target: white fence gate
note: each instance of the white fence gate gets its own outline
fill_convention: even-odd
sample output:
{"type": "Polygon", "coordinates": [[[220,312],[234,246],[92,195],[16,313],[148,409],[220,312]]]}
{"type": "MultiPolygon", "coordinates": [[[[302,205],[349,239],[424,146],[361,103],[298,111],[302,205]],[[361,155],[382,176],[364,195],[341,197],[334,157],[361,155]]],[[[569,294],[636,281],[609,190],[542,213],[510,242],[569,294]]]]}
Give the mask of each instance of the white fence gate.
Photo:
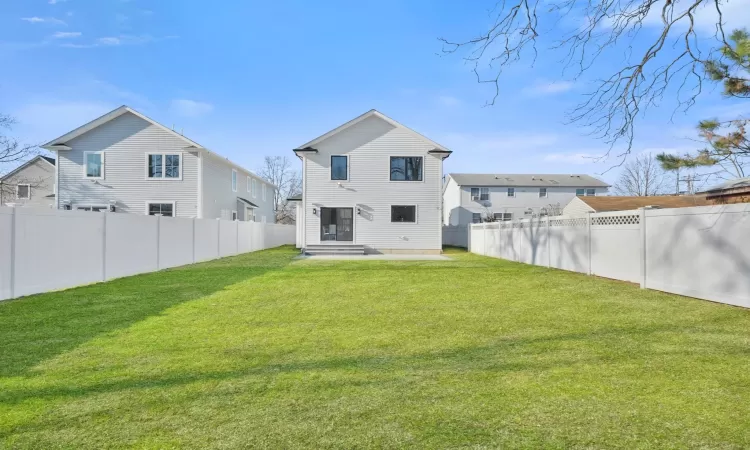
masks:
{"type": "Polygon", "coordinates": [[[736,204],[672,209],[638,210],[591,214],[585,217],[564,216],[506,222],[472,225],[469,234],[469,248],[471,252],[487,256],[639,283],[642,287],[750,308],[750,204],[736,204]]]}
{"type": "Polygon", "coordinates": [[[0,300],[60,289],[173,267],[248,252],[295,243],[295,226],[203,219],[194,219],[27,208],[0,207],[0,300]]]}

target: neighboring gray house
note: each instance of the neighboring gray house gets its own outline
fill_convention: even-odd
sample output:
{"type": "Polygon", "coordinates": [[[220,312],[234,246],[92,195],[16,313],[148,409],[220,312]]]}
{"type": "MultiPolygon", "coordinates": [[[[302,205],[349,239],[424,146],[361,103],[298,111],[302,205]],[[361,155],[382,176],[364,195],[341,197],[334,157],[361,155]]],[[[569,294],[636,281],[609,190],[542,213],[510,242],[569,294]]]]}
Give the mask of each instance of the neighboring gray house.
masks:
{"type": "Polygon", "coordinates": [[[308,253],[345,251],[375,253],[438,253],[442,252],[441,185],[443,161],[452,152],[375,110],[372,110],[294,150],[303,164],[303,192],[297,208],[298,246],[304,248],[308,253]]]}
{"type": "Polygon", "coordinates": [[[215,218],[275,222],[273,186],[251,172],[126,106],[123,106],[46,144],[42,147],[57,154],[57,208],[170,216],[192,218],[215,218]]]}
{"type": "Polygon", "coordinates": [[[544,215],[555,215],[562,214],[562,210],[575,196],[593,196],[605,194],[610,186],[606,183],[587,175],[544,174],[540,175],[522,174],[450,174],[446,176],[443,188],[443,224],[454,226],[485,221],[506,221],[544,215]]]}
{"type": "Polygon", "coordinates": [[[0,206],[13,205],[37,207],[52,207],[55,203],[55,159],[44,156],[36,156],[8,173],[0,177],[0,206]]]}

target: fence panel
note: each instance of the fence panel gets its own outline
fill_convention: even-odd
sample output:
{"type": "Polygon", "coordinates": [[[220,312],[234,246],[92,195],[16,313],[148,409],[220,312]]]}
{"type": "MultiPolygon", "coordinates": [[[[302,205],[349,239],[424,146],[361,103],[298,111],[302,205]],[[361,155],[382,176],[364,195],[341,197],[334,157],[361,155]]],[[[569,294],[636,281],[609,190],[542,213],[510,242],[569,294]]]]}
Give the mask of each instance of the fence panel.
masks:
{"type": "Polygon", "coordinates": [[[85,212],[30,208],[16,208],[14,267],[14,296],[20,296],[102,281],[103,273],[103,240],[104,215],[85,212]]]}
{"type": "Polygon", "coordinates": [[[106,214],[106,244],[105,271],[107,280],[142,273],[158,271],[158,230],[157,217],[125,214],[106,214]]]}
{"type": "Polygon", "coordinates": [[[442,231],[443,241],[443,245],[465,248],[468,248],[468,236],[469,230],[467,226],[443,226],[442,231]]]}
{"type": "Polygon", "coordinates": [[[640,214],[639,210],[591,214],[591,264],[592,274],[603,277],[639,283],[641,278],[641,255],[640,214]]]}
{"type": "Polygon", "coordinates": [[[254,251],[252,242],[253,236],[253,227],[257,225],[253,222],[238,222],[238,253],[245,253],[254,251]]]}
{"type": "Polygon", "coordinates": [[[550,218],[550,266],[556,268],[584,273],[588,273],[589,268],[588,235],[587,218],[583,217],[579,217],[559,216],[559,217],[550,218]]]}
{"type": "Polygon", "coordinates": [[[12,258],[11,260],[12,244],[13,209],[0,207],[0,300],[12,298],[11,282],[12,270],[12,258]]]}
{"type": "Polygon", "coordinates": [[[194,241],[195,249],[195,262],[204,261],[219,258],[218,244],[219,234],[219,221],[210,219],[194,219],[195,223],[195,237],[194,241]]]}
{"type": "Polygon", "coordinates": [[[549,265],[548,236],[548,229],[546,219],[533,219],[528,222],[524,222],[521,227],[515,229],[519,237],[519,250],[520,262],[536,265],[545,266],[549,265]]]}
{"type": "Polygon", "coordinates": [[[219,256],[222,257],[236,255],[238,247],[237,237],[237,222],[229,221],[223,221],[219,221],[219,236],[220,240],[219,245],[219,256]]]}
{"type": "Polygon", "coordinates": [[[174,267],[193,263],[193,247],[194,243],[193,232],[193,228],[194,224],[192,219],[181,219],[169,217],[159,217],[159,269],[174,267]]]}
{"type": "Polygon", "coordinates": [[[650,288],[750,308],[750,203],[718,206],[646,211],[646,287],[650,288]]]}

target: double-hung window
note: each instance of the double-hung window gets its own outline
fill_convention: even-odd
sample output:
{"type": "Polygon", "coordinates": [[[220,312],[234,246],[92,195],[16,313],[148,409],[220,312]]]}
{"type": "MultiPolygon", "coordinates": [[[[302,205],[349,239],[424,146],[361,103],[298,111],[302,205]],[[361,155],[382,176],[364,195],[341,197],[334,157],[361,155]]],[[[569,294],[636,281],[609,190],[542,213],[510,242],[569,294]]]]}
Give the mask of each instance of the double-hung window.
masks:
{"type": "Polygon", "coordinates": [[[546,198],[547,196],[547,188],[540,188],[539,191],[539,197],[542,198],[546,198]]]}
{"type": "Polygon", "coordinates": [[[507,189],[507,196],[510,197],[515,197],[515,188],[510,187],[508,188],[507,189]]]}
{"type": "Polygon", "coordinates": [[[423,181],[423,157],[390,157],[390,181],[423,181]]]}
{"type": "Polygon", "coordinates": [[[481,223],[482,221],[481,217],[481,213],[472,213],[472,223],[481,223]]]}
{"type": "Polygon", "coordinates": [[[479,201],[480,197],[480,195],[479,188],[471,188],[471,200],[474,201],[479,201]]]}
{"type": "Polygon", "coordinates": [[[177,180],[181,179],[182,155],[178,153],[176,154],[162,154],[150,153],[146,155],[147,157],[147,179],[168,179],[177,180]]]}
{"type": "Polygon", "coordinates": [[[247,187],[247,192],[250,193],[251,191],[251,177],[248,176],[247,179],[247,184],[246,189],[247,187]]]}
{"type": "Polygon", "coordinates": [[[255,198],[257,197],[257,183],[255,179],[253,179],[252,182],[252,197],[255,198]]]}
{"type": "Polygon", "coordinates": [[[416,223],[416,206],[411,205],[409,206],[391,206],[391,222],[403,222],[416,223]]]}
{"type": "Polygon", "coordinates": [[[18,184],[16,188],[17,192],[17,199],[30,199],[30,185],[28,184],[18,184]]]}
{"type": "Polygon", "coordinates": [[[265,202],[267,198],[267,187],[265,183],[261,185],[262,193],[262,200],[265,202]]]}
{"type": "Polygon", "coordinates": [[[595,196],[596,194],[596,193],[595,189],[591,188],[587,189],[586,190],[586,196],[595,196]]]}
{"type": "Polygon", "coordinates": [[[341,156],[335,155],[331,157],[331,180],[348,180],[348,156],[341,156]]]}
{"type": "Polygon", "coordinates": [[[489,188],[471,188],[471,200],[474,201],[488,201],[489,199],[489,188]]]}
{"type": "Polygon", "coordinates": [[[147,208],[148,215],[157,215],[170,217],[174,217],[175,211],[174,203],[148,203],[147,208]]]}
{"type": "Polygon", "coordinates": [[[511,221],[512,219],[512,213],[494,213],[494,220],[497,221],[511,221]]]}
{"type": "Polygon", "coordinates": [[[234,169],[232,169],[231,178],[231,182],[232,190],[233,192],[237,192],[237,171],[234,169]]]}
{"type": "Polygon", "coordinates": [[[103,179],[105,172],[105,152],[84,152],[84,178],[95,179],[103,179]]]}
{"type": "Polygon", "coordinates": [[[584,196],[585,194],[585,189],[581,188],[577,188],[579,189],[576,189],[576,196],[584,196]]]}

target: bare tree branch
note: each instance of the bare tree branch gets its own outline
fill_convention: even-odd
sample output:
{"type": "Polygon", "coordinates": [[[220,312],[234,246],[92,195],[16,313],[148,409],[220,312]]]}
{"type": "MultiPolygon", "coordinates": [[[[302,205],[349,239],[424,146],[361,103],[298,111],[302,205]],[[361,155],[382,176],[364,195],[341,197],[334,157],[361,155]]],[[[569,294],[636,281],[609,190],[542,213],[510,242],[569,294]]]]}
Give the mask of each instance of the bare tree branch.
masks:
{"type": "Polygon", "coordinates": [[[613,189],[618,195],[633,196],[648,196],[661,195],[667,193],[667,178],[659,162],[652,155],[638,155],[627,162],[623,166],[621,174],[613,189]]]}
{"type": "Polygon", "coordinates": [[[295,224],[295,211],[293,203],[288,202],[288,198],[301,192],[302,177],[300,172],[292,168],[290,158],[278,156],[265,156],[263,165],[259,171],[260,176],[267,181],[279,187],[274,193],[274,202],[276,218],[276,223],[295,224]]]}

